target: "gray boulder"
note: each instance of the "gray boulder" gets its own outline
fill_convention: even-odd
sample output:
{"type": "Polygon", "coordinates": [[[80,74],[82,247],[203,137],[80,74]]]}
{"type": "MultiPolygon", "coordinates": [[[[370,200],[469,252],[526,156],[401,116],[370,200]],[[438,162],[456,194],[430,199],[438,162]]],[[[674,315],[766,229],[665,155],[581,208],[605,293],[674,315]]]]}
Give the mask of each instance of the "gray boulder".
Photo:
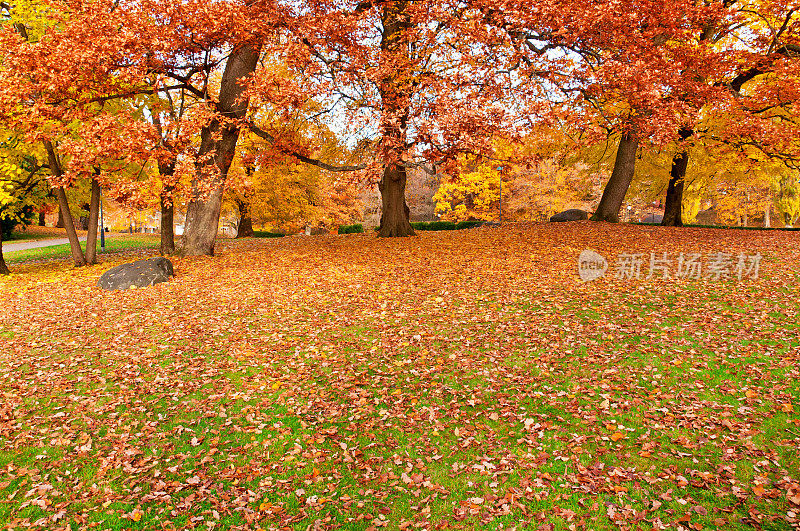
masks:
{"type": "Polygon", "coordinates": [[[648,223],[661,223],[663,219],[663,215],[659,214],[651,213],[649,213],[642,217],[641,222],[648,223]]]}
{"type": "Polygon", "coordinates": [[[174,274],[172,262],[164,257],[156,257],[127,264],[122,264],[106,271],[97,282],[98,286],[106,290],[126,290],[133,287],[140,288],[150,286],[159,283],[169,281],[174,274]]]}
{"type": "Polygon", "coordinates": [[[550,217],[550,222],[559,222],[574,221],[587,220],[588,216],[587,212],[579,209],[569,209],[562,212],[556,214],[550,217]]]}

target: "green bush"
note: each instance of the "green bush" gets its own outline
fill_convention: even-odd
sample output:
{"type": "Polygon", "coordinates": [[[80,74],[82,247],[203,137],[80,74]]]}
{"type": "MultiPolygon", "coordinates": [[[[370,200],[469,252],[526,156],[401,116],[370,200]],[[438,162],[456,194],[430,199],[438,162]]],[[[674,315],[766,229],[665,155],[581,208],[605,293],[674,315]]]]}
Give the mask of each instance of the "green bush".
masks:
{"type": "Polygon", "coordinates": [[[457,225],[453,222],[447,221],[433,221],[428,224],[428,230],[434,231],[449,230],[455,230],[457,225]]]}
{"type": "Polygon", "coordinates": [[[254,231],[253,233],[253,237],[258,238],[276,238],[286,236],[283,234],[270,232],[268,231],[254,231]]]}
{"type": "MultiPolygon", "coordinates": [[[[414,230],[421,231],[459,230],[471,228],[479,226],[483,224],[483,221],[463,221],[456,223],[449,221],[433,221],[431,222],[411,222],[410,224],[414,230]]],[[[377,227],[373,230],[379,231],[381,227],[377,227]]]]}
{"type": "Polygon", "coordinates": [[[339,226],[338,230],[338,234],[344,234],[363,233],[364,231],[362,224],[353,224],[351,225],[345,225],[339,226]]]}
{"type": "Polygon", "coordinates": [[[460,230],[472,228],[477,227],[483,225],[484,221],[461,221],[456,224],[456,230],[460,230]]]}

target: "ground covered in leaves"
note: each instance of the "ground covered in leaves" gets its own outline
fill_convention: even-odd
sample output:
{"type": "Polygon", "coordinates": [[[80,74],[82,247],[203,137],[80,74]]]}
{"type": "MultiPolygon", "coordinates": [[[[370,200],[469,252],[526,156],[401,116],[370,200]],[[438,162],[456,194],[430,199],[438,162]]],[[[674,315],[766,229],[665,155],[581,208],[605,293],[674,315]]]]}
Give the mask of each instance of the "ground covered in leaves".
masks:
{"type": "Polygon", "coordinates": [[[793,529],[800,517],[800,346],[798,336],[798,234],[782,232],[659,228],[583,222],[557,225],[522,225],[422,234],[414,238],[383,240],[369,234],[236,241],[221,245],[216,258],[175,259],[177,277],[172,282],[129,292],[102,292],[94,285],[102,271],[132,255],[92,268],[73,270],[63,263],[19,266],[0,284],[0,525],[16,528],[197,529],[435,529],[793,529]],[[759,278],[681,279],[643,278],[579,281],[576,257],[587,246],[612,259],[622,253],[738,253],[762,254],[759,278]]]}

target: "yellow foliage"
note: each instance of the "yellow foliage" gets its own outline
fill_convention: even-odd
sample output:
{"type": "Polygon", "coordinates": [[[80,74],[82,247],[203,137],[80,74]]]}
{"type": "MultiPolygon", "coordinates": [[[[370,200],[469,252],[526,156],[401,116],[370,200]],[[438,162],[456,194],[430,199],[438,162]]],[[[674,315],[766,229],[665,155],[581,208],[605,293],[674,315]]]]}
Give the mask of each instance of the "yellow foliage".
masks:
{"type": "Polygon", "coordinates": [[[496,167],[487,163],[477,167],[475,171],[463,174],[451,181],[442,183],[434,198],[436,204],[435,211],[443,220],[458,221],[470,219],[489,220],[498,218],[502,176],[496,167]]]}

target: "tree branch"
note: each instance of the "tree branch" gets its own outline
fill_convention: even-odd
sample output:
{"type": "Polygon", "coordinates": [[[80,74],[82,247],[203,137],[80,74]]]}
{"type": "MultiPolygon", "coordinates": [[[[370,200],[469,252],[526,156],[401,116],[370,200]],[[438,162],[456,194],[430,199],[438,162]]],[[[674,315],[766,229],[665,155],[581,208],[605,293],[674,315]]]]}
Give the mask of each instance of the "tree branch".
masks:
{"type": "MultiPolygon", "coordinates": [[[[352,165],[338,166],[329,164],[314,158],[309,157],[296,151],[285,151],[284,153],[293,157],[304,163],[316,166],[329,171],[340,172],[358,171],[366,168],[368,165],[352,165]]],[[[259,137],[274,145],[275,143],[275,137],[257,126],[249,120],[246,125],[251,131],[259,137]]]]}

